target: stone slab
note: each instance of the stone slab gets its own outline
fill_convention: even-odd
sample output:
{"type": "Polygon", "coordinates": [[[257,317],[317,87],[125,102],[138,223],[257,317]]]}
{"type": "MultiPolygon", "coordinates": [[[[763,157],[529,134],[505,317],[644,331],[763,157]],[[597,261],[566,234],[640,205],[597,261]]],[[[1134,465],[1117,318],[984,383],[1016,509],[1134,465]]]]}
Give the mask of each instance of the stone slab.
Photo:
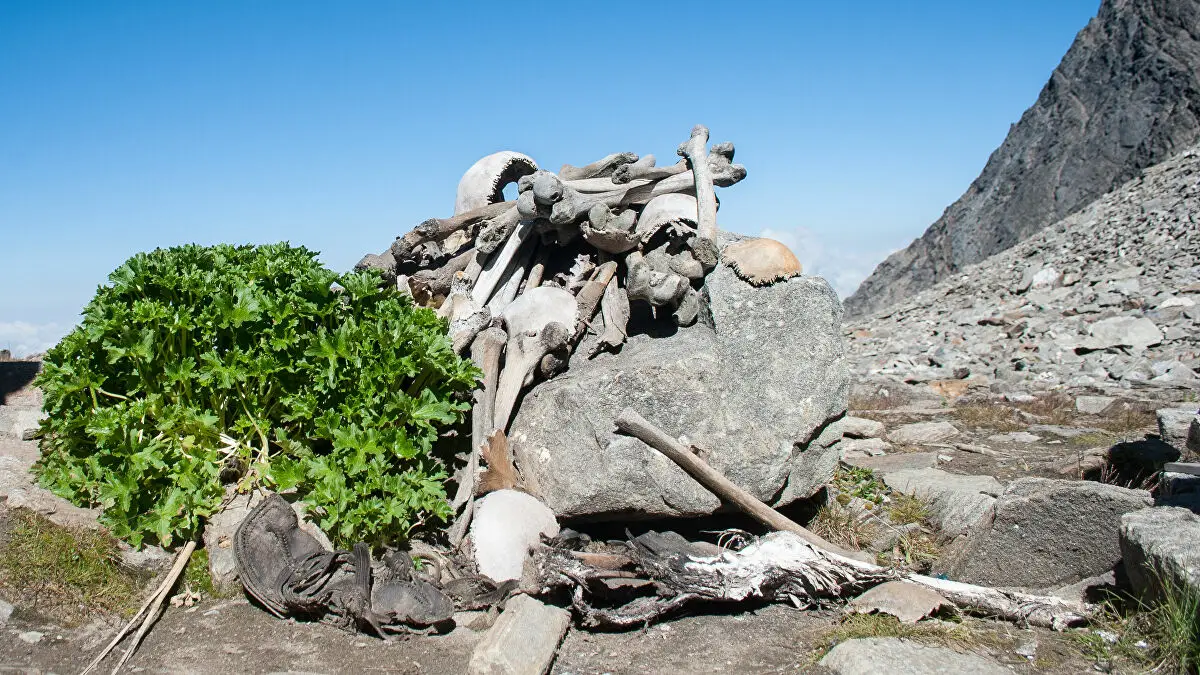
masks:
{"type": "Polygon", "coordinates": [[[961,653],[946,648],[929,646],[898,638],[860,638],[845,641],[837,645],[820,661],[821,665],[837,675],[877,675],[883,673],[890,675],[955,675],[966,673],[977,675],[1011,675],[1012,671],[1001,665],[978,655],[961,653]]]}
{"type": "Polygon", "coordinates": [[[504,611],[477,646],[472,654],[467,671],[471,675],[539,675],[548,672],[554,660],[557,649],[570,624],[570,613],[566,610],[545,604],[529,596],[521,594],[509,599],[504,611]]]}

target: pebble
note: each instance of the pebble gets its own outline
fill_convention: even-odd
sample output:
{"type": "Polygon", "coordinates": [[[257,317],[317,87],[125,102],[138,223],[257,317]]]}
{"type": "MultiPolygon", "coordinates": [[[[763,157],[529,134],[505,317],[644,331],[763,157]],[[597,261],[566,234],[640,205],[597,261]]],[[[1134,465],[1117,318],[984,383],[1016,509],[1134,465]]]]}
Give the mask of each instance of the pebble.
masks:
{"type": "Polygon", "coordinates": [[[37,644],[43,639],[44,633],[37,631],[26,631],[18,634],[20,640],[29,644],[37,644]]]}

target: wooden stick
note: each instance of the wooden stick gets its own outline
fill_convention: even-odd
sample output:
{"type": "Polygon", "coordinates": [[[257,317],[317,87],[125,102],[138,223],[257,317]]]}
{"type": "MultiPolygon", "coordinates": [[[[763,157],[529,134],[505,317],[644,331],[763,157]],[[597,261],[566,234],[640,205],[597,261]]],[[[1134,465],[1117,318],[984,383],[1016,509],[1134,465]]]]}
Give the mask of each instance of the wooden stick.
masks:
{"type": "Polygon", "coordinates": [[[197,543],[193,540],[188,542],[177,556],[174,564],[165,579],[118,634],[80,674],[85,675],[95,669],[99,664],[131,630],[134,625],[149,610],[142,623],[131,647],[113,672],[120,668],[132,654],[157,616],[158,609],[185,567],[197,543]]]}
{"type": "Polygon", "coordinates": [[[618,430],[633,436],[667,456],[705,487],[718,496],[733,504],[756,520],[776,530],[791,532],[817,547],[856,560],[857,553],[845,550],[827,541],[779,513],[708,465],[675,439],[656,427],[630,408],[626,408],[614,421],[618,430]]]}

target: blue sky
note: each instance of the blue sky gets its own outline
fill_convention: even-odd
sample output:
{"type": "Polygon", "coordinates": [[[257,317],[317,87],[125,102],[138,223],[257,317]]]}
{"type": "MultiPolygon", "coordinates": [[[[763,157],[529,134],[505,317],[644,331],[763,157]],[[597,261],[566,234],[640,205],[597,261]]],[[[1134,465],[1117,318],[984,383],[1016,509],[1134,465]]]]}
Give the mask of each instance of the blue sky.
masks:
{"type": "Polygon", "coordinates": [[[135,252],[182,243],[291,241],[321,251],[324,263],[342,271],[428,217],[450,215],[458,177],[476,158],[504,148],[524,152],[552,171],[564,163],[583,164],[615,151],[654,153],[665,163],[696,122],[710,127],[714,141],[734,141],[748,180],[722,192],[721,227],[751,234],[767,233],[790,244],[807,267],[847,295],[881,258],[917,237],[969,185],[1098,7],[1098,0],[953,0],[828,2],[480,3],[321,2],[137,2],[0,0],[0,345],[21,353],[43,349],[64,333],[110,271],[135,252]]]}

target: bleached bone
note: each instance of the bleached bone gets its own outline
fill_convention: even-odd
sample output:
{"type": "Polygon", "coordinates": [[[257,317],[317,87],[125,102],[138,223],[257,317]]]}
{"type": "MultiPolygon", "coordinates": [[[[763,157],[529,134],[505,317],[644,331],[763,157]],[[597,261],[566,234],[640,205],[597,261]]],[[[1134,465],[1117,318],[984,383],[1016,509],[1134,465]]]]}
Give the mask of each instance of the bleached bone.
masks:
{"type": "Polygon", "coordinates": [[[454,213],[459,215],[487,205],[503,201],[503,188],[524,176],[538,170],[536,162],[524,154],[510,151],[503,151],[492,154],[480,159],[465,172],[458,185],[454,213]]]}
{"type": "Polygon", "coordinates": [[[398,260],[408,259],[412,251],[417,245],[430,241],[442,240],[454,233],[494,218],[515,206],[515,202],[492,203],[447,219],[431,218],[421,223],[408,233],[396,239],[391,248],[392,255],[398,260]]]}
{"type": "Polygon", "coordinates": [[[524,285],[524,291],[531,290],[540,286],[544,274],[545,266],[543,262],[537,262],[532,267],[524,285]]]}
{"type": "Polygon", "coordinates": [[[676,193],[658,196],[647,203],[637,221],[636,234],[641,243],[647,242],[661,229],[672,224],[680,223],[692,228],[696,227],[697,202],[694,196],[676,193]]]}
{"type": "Polygon", "coordinates": [[[658,181],[687,171],[686,161],[681,160],[674,165],[666,167],[655,167],[656,158],[652,154],[644,156],[636,162],[618,167],[614,171],[611,179],[614,184],[627,184],[635,180],[644,179],[658,181]]]}
{"type": "Polygon", "coordinates": [[[720,258],[716,247],[717,227],[716,214],[717,210],[715,194],[713,186],[713,173],[709,164],[706,146],[709,136],[708,129],[702,125],[697,125],[693,128],[690,138],[678,148],[678,154],[686,158],[693,174],[697,204],[697,235],[693,244],[698,260],[709,269],[715,266],[720,258]]]}
{"type": "Polygon", "coordinates": [[[604,349],[615,350],[625,343],[627,336],[627,328],[630,315],[629,299],[626,291],[615,279],[607,285],[601,304],[601,312],[604,322],[604,329],[589,356],[594,356],[604,349]]]}
{"type": "Polygon", "coordinates": [[[505,365],[502,371],[497,391],[494,424],[497,429],[506,430],[514,405],[527,378],[531,376],[545,354],[562,348],[570,342],[571,333],[565,324],[553,320],[538,331],[528,331],[517,333],[510,330],[510,336],[506,349],[505,365]]]}
{"type": "Polygon", "coordinates": [[[573,293],[577,293],[583,288],[585,284],[593,275],[596,265],[592,255],[584,253],[577,255],[572,266],[566,274],[560,275],[562,280],[562,284],[565,289],[573,293]]]}
{"type": "Polygon", "coordinates": [[[635,251],[629,254],[626,260],[628,266],[627,283],[627,291],[629,300],[642,300],[656,307],[677,304],[691,287],[687,279],[671,272],[665,261],[665,255],[658,259],[648,258],[635,251]]]}
{"type": "Polygon", "coordinates": [[[564,289],[553,286],[540,286],[520,295],[498,315],[504,319],[509,336],[513,336],[527,332],[539,332],[547,323],[556,322],[573,327],[576,323],[578,314],[576,297],[564,289]]]}
{"type": "Polygon", "coordinates": [[[494,314],[498,314],[515,298],[532,260],[534,251],[538,243],[534,241],[523,248],[523,252],[518,256],[516,264],[511,266],[504,281],[499,286],[497,290],[487,304],[488,309],[494,314]]]}
{"type": "Polygon", "coordinates": [[[802,272],[802,265],[791,250],[784,244],[775,240],[766,238],[757,238],[737,242],[726,246],[722,254],[724,261],[739,277],[755,286],[762,286],[799,276],[802,272]]]}
{"type": "Polygon", "coordinates": [[[591,278],[583,286],[576,297],[577,303],[577,321],[573,327],[573,342],[578,342],[588,327],[604,294],[606,287],[611,283],[617,268],[617,263],[612,260],[599,266],[591,278]]]}
{"type": "Polygon", "coordinates": [[[610,208],[603,204],[596,204],[589,211],[587,219],[581,223],[579,230],[583,238],[592,246],[604,252],[616,254],[625,253],[637,247],[639,240],[634,233],[637,215],[632,209],[627,209],[615,215],[610,208]]]}
{"type": "Polygon", "coordinates": [[[449,323],[449,331],[455,352],[461,354],[471,345],[477,334],[490,324],[493,313],[486,307],[481,307],[470,298],[469,290],[461,287],[461,281],[456,281],[455,287],[437,311],[438,316],[447,319],[449,323]]]}
{"type": "Polygon", "coordinates": [[[457,547],[464,538],[473,514],[475,485],[478,478],[480,447],[491,433],[494,419],[494,407],[500,372],[500,362],[507,340],[507,335],[503,329],[493,325],[479,333],[472,342],[470,349],[471,358],[483,372],[482,387],[474,392],[471,423],[471,452],[467,464],[460,474],[459,485],[452,503],[455,510],[466,504],[466,509],[450,529],[450,537],[452,544],[457,547]]]}
{"type": "Polygon", "coordinates": [[[518,223],[511,236],[506,239],[502,247],[490,256],[488,260],[484,263],[472,290],[472,300],[481,305],[486,305],[491,298],[496,287],[504,277],[510,265],[513,264],[522,245],[529,236],[533,229],[533,222],[524,221],[518,223]]]}
{"type": "Polygon", "coordinates": [[[507,242],[523,218],[520,213],[518,199],[518,204],[486,222],[481,228],[476,238],[476,248],[483,253],[490,254],[507,242]]]}
{"type": "Polygon", "coordinates": [[[582,167],[576,167],[564,164],[558,173],[563,180],[574,180],[610,176],[617,167],[638,161],[638,155],[631,152],[623,152],[608,155],[597,161],[582,167]]]}
{"type": "Polygon", "coordinates": [[[475,255],[475,251],[471,249],[452,258],[436,269],[421,269],[410,276],[410,281],[415,281],[426,286],[432,296],[448,296],[457,274],[466,268],[475,255]]]}
{"type": "Polygon", "coordinates": [[[729,141],[712,145],[708,155],[708,162],[714,185],[720,187],[729,187],[744,179],[748,173],[743,165],[732,163],[735,152],[734,144],[729,141]]]}

